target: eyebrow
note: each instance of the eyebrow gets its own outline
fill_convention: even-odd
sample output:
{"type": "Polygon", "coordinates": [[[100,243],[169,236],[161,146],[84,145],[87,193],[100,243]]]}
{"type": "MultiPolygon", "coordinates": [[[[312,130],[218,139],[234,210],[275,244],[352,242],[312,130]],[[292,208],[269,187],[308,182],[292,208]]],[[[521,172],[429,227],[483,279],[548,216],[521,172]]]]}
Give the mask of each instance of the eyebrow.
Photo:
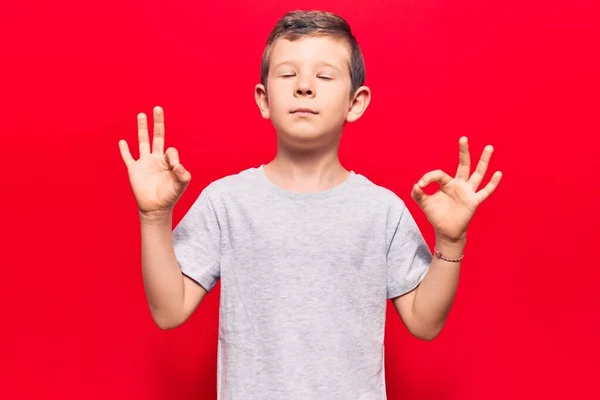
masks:
{"type": "MultiPolygon", "coordinates": [[[[284,65],[290,65],[294,63],[295,62],[291,61],[287,60],[289,61],[283,61],[276,64],[273,68],[274,70],[284,65]]],[[[325,61],[322,61],[318,64],[325,66],[330,67],[336,70],[336,71],[340,71],[340,69],[336,66],[330,63],[325,61]]]]}

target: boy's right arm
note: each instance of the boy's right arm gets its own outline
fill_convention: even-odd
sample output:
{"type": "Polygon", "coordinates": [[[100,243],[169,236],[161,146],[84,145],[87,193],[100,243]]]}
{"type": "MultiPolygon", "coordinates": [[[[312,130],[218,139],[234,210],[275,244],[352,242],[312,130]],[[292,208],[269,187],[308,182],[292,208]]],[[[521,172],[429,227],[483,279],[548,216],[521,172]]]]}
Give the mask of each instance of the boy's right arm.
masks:
{"type": "Polygon", "coordinates": [[[147,298],[152,317],[157,326],[162,329],[173,329],[184,323],[192,314],[207,293],[206,289],[182,273],[175,255],[172,237],[172,213],[161,213],[157,215],[149,216],[140,214],[142,255],[142,275],[147,298]]]}
{"type": "Polygon", "coordinates": [[[153,320],[161,329],[170,329],[181,325],[193,312],[207,292],[202,286],[183,274],[175,255],[172,230],[172,214],[174,206],[185,190],[191,179],[191,175],[180,162],[178,151],[172,147],[164,151],[165,139],[164,112],[161,107],[155,107],[153,111],[154,115],[154,132],[151,146],[146,114],[140,113],[137,118],[138,126],[139,157],[136,161],[130,153],[128,143],[124,140],[119,141],[120,152],[127,169],[131,185],[137,202],[141,225],[142,257],[142,272],[144,285],[153,320]]]}

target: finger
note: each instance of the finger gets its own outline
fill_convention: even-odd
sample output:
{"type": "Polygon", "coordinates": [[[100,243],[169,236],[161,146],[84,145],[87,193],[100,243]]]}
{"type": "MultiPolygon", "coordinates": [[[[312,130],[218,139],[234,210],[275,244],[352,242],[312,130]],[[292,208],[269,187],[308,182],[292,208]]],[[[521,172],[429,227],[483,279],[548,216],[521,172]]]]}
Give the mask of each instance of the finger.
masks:
{"type": "Polygon", "coordinates": [[[164,111],[160,106],[156,106],[153,111],[154,113],[154,122],[153,141],[152,148],[153,152],[158,154],[162,154],[164,150],[165,136],[164,115],[164,111]]]}
{"type": "Polygon", "coordinates": [[[477,199],[479,204],[488,198],[495,190],[498,186],[502,177],[502,173],[500,171],[496,171],[493,175],[489,183],[482,189],[477,193],[477,199]]]}
{"type": "Polygon", "coordinates": [[[122,158],[126,166],[128,167],[135,162],[129,150],[127,142],[124,140],[120,140],[119,143],[119,147],[122,158]]]}
{"type": "Polygon", "coordinates": [[[467,137],[462,136],[459,140],[459,164],[457,169],[456,178],[466,181],[469,179],[470,171],[470,157],[468,145],[468,141],[467,137]]]}
{"type": "Polygon", "coordinates": [[[179,183],[186,185],[190,182],[191,178],[191,174],[185,169],[181,163],[178,163],[173,169],[173,171],[178,180],[179,183]]]}
{"type": "Polygon", "coordinates": [[[165,153],[165,158],[168,164],[171,168],[173,168],[178,164],[180,163],[179,155],[177,150],[175,148],[171,147],[170,146],[165,153]]]}
{"type": "Polygon", "coordinates": [[[165,153],[165,157],[168,164],[172,169],[180,183],[188,183],[191,179],[191,175],[183,166],[180,162],[178,151],[175,148],[169,147],[165,153]]]}
{"type": "Polygon", "coordinates": [[[419,205],[419,206],[423,207],[429,196],[426,194],[418,184],[414,184],[411,192],[411,196],[419,205]]]}
{"type": "Polygon", "coordinates": [[[484,149],[475,171],[469,180],[469,182],[474,190],[478,188],[482,181],[487,171],[492,154],[494,150],[492,146],[488,144],[484,149]]]}
{"type": "Polygon", "coordinates": [[[138,139],[139,145],[140,157],[145,154],[150,154],[150,147],[148,131],[147,117],[144,113],[140,113],[137,117],[138,133],[138,139]]]}
{"type": "Polygon", "coordinates": [[[441,170],[435,170],[427,173],[419,180],[418,185],[419,187],[423,188],[432,183],[438,183],[443,186],[449,183],[453,178],[441,170]]]}

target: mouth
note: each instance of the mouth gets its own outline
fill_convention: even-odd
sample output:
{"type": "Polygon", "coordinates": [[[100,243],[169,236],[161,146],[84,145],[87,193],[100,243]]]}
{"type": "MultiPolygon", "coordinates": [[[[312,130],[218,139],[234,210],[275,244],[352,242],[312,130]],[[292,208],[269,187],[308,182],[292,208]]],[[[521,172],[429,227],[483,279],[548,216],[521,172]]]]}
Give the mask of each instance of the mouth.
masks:
{"type": "Polygon", "coordinates": [[[310,114],[314,115],[318,114],[318,112],[312,109],[308,108],[298,108],[293,110],[289,113],[295,114],[306,115],[310,115],[310,114]]]}

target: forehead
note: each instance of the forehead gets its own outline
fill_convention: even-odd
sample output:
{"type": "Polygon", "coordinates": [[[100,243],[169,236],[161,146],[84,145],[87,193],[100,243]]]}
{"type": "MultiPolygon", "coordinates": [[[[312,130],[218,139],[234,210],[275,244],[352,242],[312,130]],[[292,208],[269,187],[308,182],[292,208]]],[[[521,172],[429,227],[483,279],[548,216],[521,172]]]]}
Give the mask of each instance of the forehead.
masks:
{"type": "Polygon", "coordinates": [[[278,38],[273,44],[270,56],[270,63],[272,67],[282,63],[325,63],[333,65],[341,69],[349,64],[351,55],[350,47],[346,41],[340,38],[325,36],[309,36],[291,40],[283,38],[278,38]]]}

